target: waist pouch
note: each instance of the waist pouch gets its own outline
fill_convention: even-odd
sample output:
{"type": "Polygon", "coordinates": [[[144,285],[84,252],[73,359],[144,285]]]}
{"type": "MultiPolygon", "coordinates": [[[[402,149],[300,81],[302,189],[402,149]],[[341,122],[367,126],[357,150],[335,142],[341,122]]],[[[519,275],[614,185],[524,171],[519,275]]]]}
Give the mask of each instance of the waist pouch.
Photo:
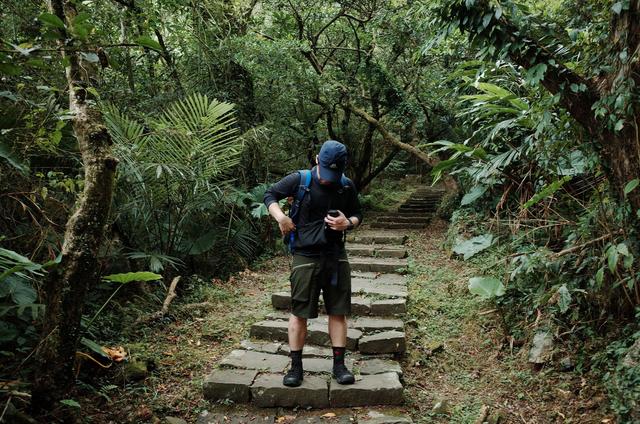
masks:
{"type": "Polygon", "coordinates": [[[289,248],[295,250],[301,249],[304,250],[318,250],[330,246],[334,246],[342,240],[343,236],[342,232],[332,230],[328,228],[323,220],[318,220],[307,224],[298,226],[293,234],[293,237],[289,236],[284,237],[285,244],[290,244],[289,248]],[[290,245],[293,240],[293,246],[290,245]]]}

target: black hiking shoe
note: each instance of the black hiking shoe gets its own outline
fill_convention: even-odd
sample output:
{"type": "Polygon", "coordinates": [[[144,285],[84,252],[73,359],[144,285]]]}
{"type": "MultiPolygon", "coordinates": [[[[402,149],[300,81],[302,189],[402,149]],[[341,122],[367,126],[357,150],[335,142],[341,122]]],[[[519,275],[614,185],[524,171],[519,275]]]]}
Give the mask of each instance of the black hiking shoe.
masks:
{"type": "Polygon", "coordinates": [[[283,378],[283,385],[290,387],[297,387],[301,385],[303,380],[303,369],[299,368],[291,368],[283,378]]]}
{"type": "Polygon", "coordinates": [[[333,375],[336,380],[339,384],[355,384],[355,378],[353,374],[348,370],[344,364],[340,364],[333,367],[333,375]]]}

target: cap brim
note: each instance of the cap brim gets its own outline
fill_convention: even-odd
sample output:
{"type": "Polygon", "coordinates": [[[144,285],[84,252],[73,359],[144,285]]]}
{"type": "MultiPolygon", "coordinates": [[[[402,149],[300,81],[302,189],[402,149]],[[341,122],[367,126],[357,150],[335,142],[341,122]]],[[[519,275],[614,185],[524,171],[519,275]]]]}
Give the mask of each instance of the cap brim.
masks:
{"type": "Polygon", "coordinates": [[[320,174],[320,178],[323,180],[329,181],[333,183],[336,183],[341,180],[342,172],[340,171],[325,167],[319,164],[320,174]]]}

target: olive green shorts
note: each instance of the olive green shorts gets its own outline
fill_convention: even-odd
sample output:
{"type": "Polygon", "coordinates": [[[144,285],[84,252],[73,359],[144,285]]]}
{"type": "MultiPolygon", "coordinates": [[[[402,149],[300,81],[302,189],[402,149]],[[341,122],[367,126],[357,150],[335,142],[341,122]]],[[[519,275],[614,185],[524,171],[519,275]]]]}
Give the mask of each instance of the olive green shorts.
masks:
{"type": "Polygon", "coordinates": [[[291,288],[291,309],[293,315],[303,318],[316,318],[318,314],[318,303],[321,290],[327,315],[349,315],[351,311],[351,270],[346,254],[339,257],[337,267],[338,281],[336,286],[331,285],[332,273],[329,269],[333,268],[329,262],[336,260],[325,257],[307,257],[294,254],[290,278],[291,288]]]}

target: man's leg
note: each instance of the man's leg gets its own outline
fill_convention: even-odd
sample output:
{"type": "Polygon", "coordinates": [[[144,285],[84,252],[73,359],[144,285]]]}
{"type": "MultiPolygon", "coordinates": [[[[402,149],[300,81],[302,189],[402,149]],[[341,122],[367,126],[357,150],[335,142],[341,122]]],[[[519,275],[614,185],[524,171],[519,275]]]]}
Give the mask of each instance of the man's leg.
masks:
{"type": "Polygon", "coordinates": [[[283,379],[283,383],[285,386],[296,387],[302,384],[303,376],[302,354],[307,332],[307,319],[296,316],[291,314],[289,319],[288,330],[288,334],[291,362],[291,366],[288,372],[283,379]]]}
{"type": "Polygon", "coordinates": [[[328,315],[328,325],[329,335],[331,340],[332,346],[341,347],[345,347],[347,338],[347,321],[345,315],[328,315]]]}
{"type": "Polygon", "coordinates": [[[329,320],[328,324],[330,337],[333,351],[333,374],[339,384],[353,384],[355,381],[354,375],[346,368],[345,362],[345,358],[347,335],[347,321],[345,315],[329,315],[329,320]]]}
{"type": "MultiPolygon", "coordinates": [[[[304,346],[307,333],[307,319],[295,316],[296,315],[291,314],[289,319],[288,328],[288,337],[290,350],[293,351],[302,350],[304,346]]],[[[345,342],[346,340],[346,326],[345,328],[345,342]]]]}

